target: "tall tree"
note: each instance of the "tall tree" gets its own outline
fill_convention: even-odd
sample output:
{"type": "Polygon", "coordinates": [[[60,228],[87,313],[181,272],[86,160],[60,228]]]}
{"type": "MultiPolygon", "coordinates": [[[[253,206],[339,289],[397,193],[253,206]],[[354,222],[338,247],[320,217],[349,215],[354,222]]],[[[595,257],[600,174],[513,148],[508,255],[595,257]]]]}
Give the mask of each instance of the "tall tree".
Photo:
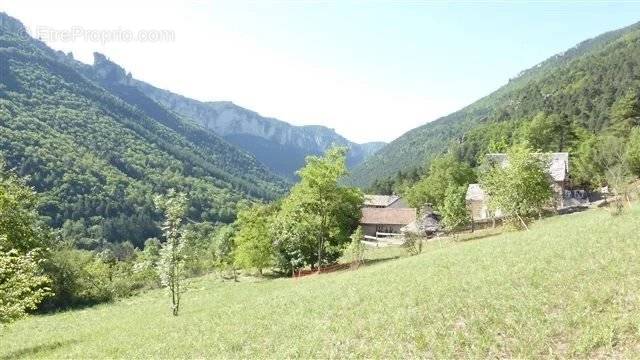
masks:
{"type": "Polygon", "coordinates": [[[453,185],[447,188],[445,195],[444,203],[441,211],[443,224],[447,230],[452,231],[468,223],[470,219],[466,206],[465,195],[466,197],[467,186],[457,186],[453,185]]]}
{"type": "Polygon", "coordinates": [[[319,268],[324,264],[334,261],[340,256],[343,244],[349,241],[349,237],[357,225],[361,214],[360,208],[363,201],[363,193],[356,188],[345,187],[340,184],[340,180],[347,174],[346,159],[347,148],[335,147],[327,151],[324,157],[308,157],[304,168],[299,171],[300,182],[293,187],[289,196],[283,201],[281,209],[274,224],[275,238],[281,266],[291,270],[306,265],[310,265],[319,268]]]}
{"type": "Polygon", "coordinates": [[[262,270],[272,265],[274,256],[273,244],[270,232],[270,224],[274,212],[271,206],[260,204],[255,204],[249,207],[241,207],[238,213],[238,217],[236,223],[238,230],[235,235],[234,241],[236,248],[234,252],[234,259],[235,265],[241,268],[256,268],[262,275],[262,270]]]}
{"type": "Polygon", "coordinates": [[[548,115],[541,111],[529,121],[524,124],[522,128],[522,137],[530,147],[537,151],[548,152],[557,152],[566,151],[576,138],[574,127],[572,123],[567,116],[558,114],[552,114],[548,115]]]}

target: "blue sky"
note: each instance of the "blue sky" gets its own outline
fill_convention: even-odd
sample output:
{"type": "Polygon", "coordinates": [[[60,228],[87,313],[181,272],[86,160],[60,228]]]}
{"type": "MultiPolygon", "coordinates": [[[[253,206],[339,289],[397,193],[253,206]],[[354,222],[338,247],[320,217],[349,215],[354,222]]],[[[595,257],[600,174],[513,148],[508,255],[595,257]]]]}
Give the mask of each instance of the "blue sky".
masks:
{"type": "Polygon", "coordinates": [[[109,41],[104,43],[80,38],[69,41],[43,39],[54,48],[72,52],[82,61],[91,62],[93,51],[100,51],[141,79],[176,92],[202,100],[229,100],[260,113],[299,125],[310,124],[326,125],[355,141],[392,140],[408,130],[456,110],[493,91],[523,70],[590,37],[640,21],[640,3],[582,2],[431,2],[350,1],[312,2],[259,1],[253,2],[186,1],[182,2],[112,1],[95,4],[71,0],[47,3],[28,0],[5,0],[0,9],[20,19],[34,32],[44,27],[59,30],[78,28],[94,31],[120,29],[136,31],[153,29],[174,31],[176,39],[161,42],[109,41]]]}

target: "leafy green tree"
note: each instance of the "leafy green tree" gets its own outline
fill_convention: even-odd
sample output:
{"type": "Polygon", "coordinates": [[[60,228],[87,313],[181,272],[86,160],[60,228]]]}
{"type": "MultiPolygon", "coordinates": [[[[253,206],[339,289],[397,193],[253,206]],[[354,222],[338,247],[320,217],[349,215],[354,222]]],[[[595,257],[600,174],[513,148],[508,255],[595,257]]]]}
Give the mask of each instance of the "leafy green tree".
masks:
{"type": "Polygon", "coordinates": [[[460,227],[469,223],[469,215],[466,206],[466,199],[465,201],[467,187],[463,186],[449,186],[446,191],[444,201],[441,212],[443,225],[449,230],[452,231],[460,227]]]}
{"type": "Polygon", "coordinates": [[[524,124],[522,132],[522,139],[532,148],[538,151],[547,152],[557,152],[566,151],[569,146],[575,139],[575,133],[573,128],[573,124],[569,121],[568,117],[557,114],[548,115],[541,111],[528,122],[524,124]]]}
{"type": "Polygon", "coordinates": [[[328,150],[324,157],[311,156],[306,159],[306,165],[298,173],[301,181],[293,187],[288,197],[283,200],[281,209],[273,225],[275,242],[279,266],[284,270],[292,270],[307,265],[319,268],[323,265],[335,261],[341,254],[344,244],[349,241],[349,237],[357,225],[361,215],[361,206],[363,202],[363,194],[359,189],[341,186],[339,181],[347,174],[346,159],[347,148],[335,147],[328,150]]]}
{"type": "Polygon", "coordinates": [[[551,143],[553,140],[558,129],[558,125],[556,121],[553,121],[559,116],[548,116],[544,113],[540,112],[523,126],[523,140],[534,149],[541,151],[547,151],[551,150],[551,143]]]}
{"type": "Polygon", "coordinates": [[[3,170],[4,163],[0,161],[0,236],[0,247],[11,250],[15,249],[23,253],[30,251],[36,248],[43,248],[47,246],[47,231],[40,225],[36,208],[37,206],[37,198],[35,192],[14,175],[3,170]]]}
{"type": "Polygon", "coordinates": [[[253,206],[241,208],[238,213],[238,217],[236,221],[236,225],[238,229],[235,235],[234,242],[236,246],[234,253],[235,265],[244,269],[255,268],[262,274],[263,269],[273,265],[274,251],[270,229],[270,225],[273,215],[273,210],[270,206],[261,204],[254,204],[253,206]]]}
{"type": "Polygon", "coordinates": [[[508,166],[504,167],[498,166],[492,167],[481,179],[481,183],[489,198],[489,205],[494,211],[499,209],[505,218],[515,224],[519,224],[528,229],[526,222],[541,211],[544,206],[549,204],[553,195],[547,167],[548,159],[541,158],[524,146],[519,145],[511,148],[507,153],[509,161],[508,166]]]}
{"type": "MultiPolygon", "coordinates": [[[[601,136],[595,152],[593,160],[604,172],[603,177],[605,184],[609,186],[610,191],[616,195],[618,195],[629,202],[630,183],[633,179],[633,176],[626,160],[627,148],[623,140],[616,136],[612,135],[601,136]]],[[[623,206],[622,199],[618,199],[614,204],[616,208],[616,212],[622,211],[623,206]]]]}
{"type": "Polygon", "coordinates": [[[150,283],[160,285],[160,280],[157,271],[157,264],[160,258],[161,242],[155,238],[150,238],[145,241],[144,248],[139,254],[133,267],[133,272],[150,283]]]}
{"type": "Polygon", "coordinates": [[[475,180],[475,175],[472,169],[465,163],[458,160],[453,155],[444,155],[433,160],[429,168],[428,175],[419,181],[407,191],[406,196],[409,204],[420,209],[425,203],[430,203],[437,209],[441,209],[444,204],[444,200],[447,188],[451,186],[465,187],[475,180]]]}
{"type": "Polygon", "coordinates": [[[234,280],[237,280],[237,275],[234,260],[234,252],[236,247],[234,242],[235,234],[235,229],[232,223],[231,225],[224,225],[219,227],[216,232],[210,245],[209,254],[213,260],[215,267],[222,273],[230,271],[232,273],[234,280]]]}
{"type": "Polygon", "coordinates": [[[636,176],[640,176],[640,127],[635,127],[631,133],[628,141],[625,155],[625,159],[629,167],[629,170],[636,176]]]}
{"type": "Polygon", "coordinates": [[[158,272],[162,285],[169,291],[171,298],[172,312],[174,316],[178,316],[179,312],[181,297],[185,290],[185,255],[184,257],[185,244],[181,227],[187,208],[187,199],[185,194],[170,191],[166,198],[156,197],[156,203],[159,209],[163,209],[165,214],[165,220],[162,227],[165,237],[165,241],[160,252],[160,258],[157,265],[158,272]]]}
{"type": "Polygon", "coordinates": [[[636,91],[629,91],[622,97],[616,100],[612,106],[610,116],[612,124],[611,125],[612,130],[618,135],[624,135],[628,134],[632,127],[640,125],[640,99],[636,91]]]}
{"type": "Polygon", "coordinates": [[[593,135],[586,135],[580,142],[572,156],[572,160],[571,177],[574,184],[592,189],[606,185],[605,170],[602,164],[597,161],[598,154],[601,150],[601,144],[600,137],[593,135]]]}
{"type": "MultiPolygon", "coordinates": [[[[47,276],[43,275],[39,264],[42,260],[38,251],[30,251],[24,255],[20,254],[18,250],[14,249],[6,251],[0,248],[0,324],[12,322],[26,315],[29,310],[35,310],[42,301],[44,299],[52,294],[49,286],[50,280],[47,276]]],[[[4,238],[3,234],[0,238],[4,238]]]]}

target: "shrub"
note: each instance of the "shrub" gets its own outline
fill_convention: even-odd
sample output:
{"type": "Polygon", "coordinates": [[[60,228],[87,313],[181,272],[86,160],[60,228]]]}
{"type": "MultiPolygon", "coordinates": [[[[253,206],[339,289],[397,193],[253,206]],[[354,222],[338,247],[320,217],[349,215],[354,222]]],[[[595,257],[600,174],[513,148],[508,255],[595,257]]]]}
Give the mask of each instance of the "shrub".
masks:
{"type": "Polygon", "coordinates": [[[419,235],[411,233],[407,233],[405,236],[405,240],[402,246],[407,252],[411,256],[420,254],[422,252],[423,244],[423,239],[419,235]]]}

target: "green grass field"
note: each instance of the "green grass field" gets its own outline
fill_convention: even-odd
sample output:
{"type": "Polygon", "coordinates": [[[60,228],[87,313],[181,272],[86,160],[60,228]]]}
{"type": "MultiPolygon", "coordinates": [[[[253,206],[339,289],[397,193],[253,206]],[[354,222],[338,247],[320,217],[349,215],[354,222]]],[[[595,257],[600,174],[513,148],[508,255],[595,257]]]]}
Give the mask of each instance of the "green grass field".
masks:
{"type": "MultiPolygon", "coordinates": [[[[182,314],[172,318],[164,292],[156,291],[115,303],[87,309],[25,319],[0,331],[0,357],[95,358],[157,357],[280,358],[373,357],[377,358],[422,357],[471,358],[484,357],[640,357],[640,207],[614,218],[602,209],[547,219],[533,225],[530,232],[509,233],[461,242],[431,243],[422,255],[377,262],[356,271],[346,271],[297,279],[282,279],[235,283],[221,282],[213,275],[194,280],[191,291],[184,295],[182,314]]],[[[392,249],[373,256],[383,260],[381,254],[394,254],[392,249]]]]}

